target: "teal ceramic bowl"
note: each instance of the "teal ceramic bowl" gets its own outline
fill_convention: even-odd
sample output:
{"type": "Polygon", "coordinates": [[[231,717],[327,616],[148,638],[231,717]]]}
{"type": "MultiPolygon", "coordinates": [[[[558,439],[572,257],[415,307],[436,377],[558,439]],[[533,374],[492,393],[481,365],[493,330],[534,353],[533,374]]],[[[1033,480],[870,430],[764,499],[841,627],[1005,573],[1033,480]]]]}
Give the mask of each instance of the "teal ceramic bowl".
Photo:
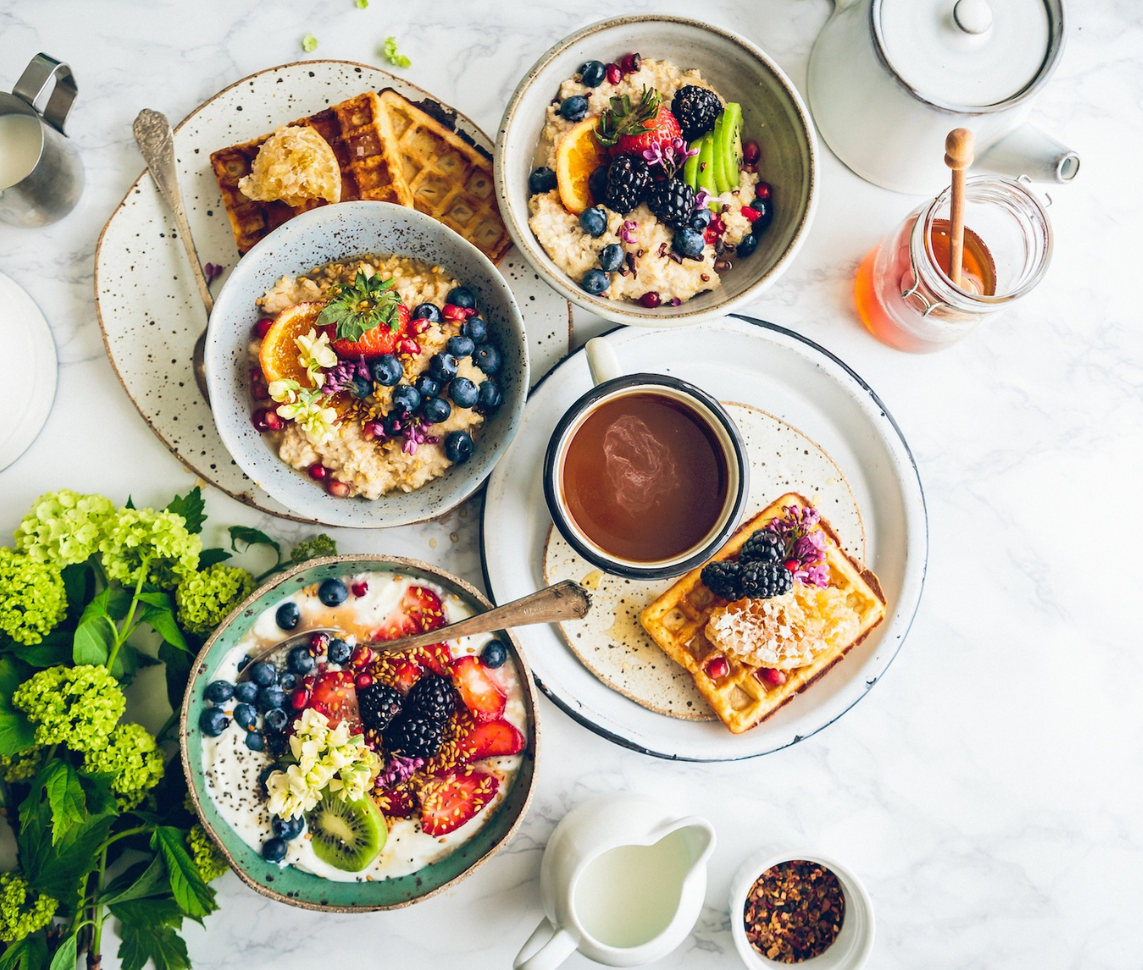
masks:
{"type": "Polygon", "coordinates": [[[492,604],[470,584],[429,564],[406,558],[365,555],[352,555],[313,560],[279,575],[258,590],[232,612],[203,647],[194,662],[181,712],[180,748],[192,799],[202,824],[220,846],[231,868],[250,887],[271,899],[308,909],[336,912],[363,912],[401,908],[441,892],[466,877],[507,843],[519,827],[529,805],[533,789],[540,738],[531,675],[513,636],[504,630],[497,635],[508,643],[524,694],[527,745],[515,781],[497,811],[471,839],[444,858],[404,877],[368,882],[340,882],[328,880],[289,866],[281,867],[266,862],[258,851],[247,845],[222,817],[206,789],[198,718],[204,706],[203,690],[223,657],[238,643],[260,613],[289,591],[330,578],[344,578],[364,570],[392,572],[427,580],[460,597],[476,611],[488,610],[492,604]]]}

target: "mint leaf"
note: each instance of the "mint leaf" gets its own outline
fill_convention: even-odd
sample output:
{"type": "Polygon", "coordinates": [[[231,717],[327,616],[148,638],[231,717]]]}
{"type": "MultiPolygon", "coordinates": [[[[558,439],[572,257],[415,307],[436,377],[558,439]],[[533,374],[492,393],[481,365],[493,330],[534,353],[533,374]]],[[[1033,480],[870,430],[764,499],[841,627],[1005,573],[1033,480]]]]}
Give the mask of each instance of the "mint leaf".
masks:
{"type": "Polygon", "coordinates": [[[77,936],[74,932],[57,948],[50,965],[50,970],[75,970],[77,958],[77,936]]]}
{"type": "Polygon", "coordinates": [[[26,678],[28,669],[17,660],[6,657],[0,660],[0,755],[9,756],[29,748],[34,742],[34,727],[22,712],[16,711],[11,705],[11,695],[26,678]]]}
{"type": "Polygon", "coordinates": [[[172,899],[145,899],[121,902],[111,906],[111,912],[120,922],[121,943],[118,952],[122,970],[142,970],[148,960],[153,960],[157,970],[189,970],[190,964],[185,942],[175,932],[182,924],[183,914],[172,899]]]}
{"type": "Polygon", "coordinates": [[[183,517],[188,531],[192,534],[199,534],[206,519],[205,512],[205,504],[199,486],[195,486],[184,496],[175,496],[165,509],[167,511],[175,513],[183,517]]]}
{"type": "Polygon", "coordinates": [[[200,569],[204,569],[210,566],[227,560],[232,558],[231,553],[219,547],[215,547],[201,551],[199,558],[199,565],[200,569]]]}
{"type": "Polygon", "coordinates": [[[61,760],[55,758],[46,766],[43,781],[51,814],[52,826],[52,843],[57,845],[75,825],[83,822],[86,817],[86,796],[75,768],[61,760]]]}
{"type": "Polygon", "coordinates": [[[159,826],[154,832],[151,839],[151,848],[162,853],[171,887],[172,896],[184,914],[200,922],[202,918],[217,908],[214,891],[204,881],[184,845],[182,830],[168,826],[159,826]]]}
{"type": "Polygon", "coordinates": [[[318,317],[318,325],[335,325],[337,338],[357,342],[368,332],[384,324],[394,331],[399,326],[398,307],[400,303],[398,294],[393,289],[395,284],[392,279],[382,280],[378,273],[369,278],[359,271],[352,286],[342,285],[335,287],[331,298],[318,317]]]}

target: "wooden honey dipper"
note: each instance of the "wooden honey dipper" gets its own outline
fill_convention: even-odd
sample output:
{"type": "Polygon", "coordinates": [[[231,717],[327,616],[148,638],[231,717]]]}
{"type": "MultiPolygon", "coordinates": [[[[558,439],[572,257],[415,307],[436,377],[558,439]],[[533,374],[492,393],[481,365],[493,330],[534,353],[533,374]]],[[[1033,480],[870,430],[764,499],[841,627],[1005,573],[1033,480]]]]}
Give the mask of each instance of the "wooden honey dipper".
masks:
{"type": "Polygon", "coordinates": [[[965,173],[974,161],[974,135],[968,128],[956,128],[946,136],[944,162],[952,172],[950,209],[949,261],[948,274],[954,285],[961,287],[964,231],[965,173]]]}

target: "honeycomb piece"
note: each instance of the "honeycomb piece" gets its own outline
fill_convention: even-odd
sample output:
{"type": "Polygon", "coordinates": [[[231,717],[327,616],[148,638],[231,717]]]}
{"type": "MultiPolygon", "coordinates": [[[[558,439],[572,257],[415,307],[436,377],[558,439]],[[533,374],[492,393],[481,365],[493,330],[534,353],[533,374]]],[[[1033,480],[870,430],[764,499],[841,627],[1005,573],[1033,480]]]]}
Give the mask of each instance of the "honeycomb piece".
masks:
{"type": "Polygon", "coordinates": [[[315,128],[301,126],[286,126],[279,129],[263,143],[252,163],[250,174],[241,178],[238,184],[240,191],[252,201],[281,201],[292,207],[298,207],[307,201],[321,199],[331,203],[339,202],[341,195],[341,171],[333,149],[315,128]]]}

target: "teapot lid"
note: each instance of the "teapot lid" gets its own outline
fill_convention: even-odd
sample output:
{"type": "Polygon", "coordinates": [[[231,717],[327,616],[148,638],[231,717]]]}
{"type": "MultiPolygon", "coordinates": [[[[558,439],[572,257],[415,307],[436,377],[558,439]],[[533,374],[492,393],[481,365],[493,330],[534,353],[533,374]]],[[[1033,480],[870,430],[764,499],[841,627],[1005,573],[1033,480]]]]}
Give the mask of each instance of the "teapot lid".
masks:
{"type": "Polygon", "coordinates": [[[980,111],[1006,106],[1026,93],[1050,72],[1059,53],[1062,36],[1062,7],[1059,0],[874,0],[871,11],[874,33],[889,68],[918,96],[938,106],[980,111]]]}

